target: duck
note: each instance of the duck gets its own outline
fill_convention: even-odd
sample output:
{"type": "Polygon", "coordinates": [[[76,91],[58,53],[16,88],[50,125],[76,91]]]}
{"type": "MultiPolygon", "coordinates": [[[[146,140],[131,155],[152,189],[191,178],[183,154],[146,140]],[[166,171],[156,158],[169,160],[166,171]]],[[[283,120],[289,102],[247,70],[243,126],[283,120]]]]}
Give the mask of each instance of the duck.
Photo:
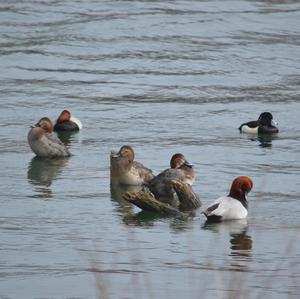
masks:
{"type": "Polygon", "coordinates": [[[145,183],[153,178],[154,176],[151,170],[140,163],[134,160],[135,156],[135,153],[132,147],[128,145],[123,145],[116,154],[113,150],[111,153],[110,160],[110,164],[111,182],[115,184],[141,186],[145,183]]]}
{"type": "Polygon", "coordinates": [[[166,169],[156,176],[151,180],[145,184],[146,186],[155,197],[157,199],[162,202],[168,203],[177,208],[180,203],[176,192],[174,189],[173,181],[179,181],[188,185],[191,187],[195,180],[196,176],[193,165],[189,163],[185,157],[182,153],[176,153],[171,157],[170,162],[170,168],[166,169]]]}
{"type": "Polygon", "coordinates": [[[45,158],[64,157],[69,157],[70,153],[66,146],[62,143],[58,137],[52,134],[53,132],[53,124],[48,117],[42,117],[35,126],[31,128],[27,136],[29,145],[32,151],[39,157],[45,158]]]}
{"type": "Polygon", "coordinates": [[[258,119],[258,120],[245,123],[242,124],[239,128],[240,132],[248,133],[253,134],[267,134],[278,133],[279,131],[277,127],[276,128],[277,123],[273,119],[273,115],[269,112],[264,112],[262,113],[261,113],[258,119]]]}
{"type": "Polygon", "coordinates": [[[208,221],[215,222],[219,222],[227,220],[244,219],[248,216],[248,204],[246,196],[251,190],[253,186],[253,182],[249,177],[245,176],[239,176],[233,180],[230,191],[228,196],[223,196],[219,198],[212,203],[207,208],[203,213],[206,217],[208,221]]]}
{"type": "Polygon", "coordinates": [[[196,175],[193,164],[189,163],[188,161],[183,154],[179,153],[177,153],[173,155],[170,160],[170,168],[172,169],[176,169],[183,173],[184,177],[183,175],[182,181],[187,184],[191,186],[194,182],[196,178],[196,175]]]}
{"type": "Polygon", "coordinates": [[[64,131],[64,132],[68,131],[69,132],[78,131],[82,129],[82,124],[80,120],[71,115],[71,113],[67,110],[63,110],[56,121],[54,127],[54,131],[59,132],[64,131]]]}

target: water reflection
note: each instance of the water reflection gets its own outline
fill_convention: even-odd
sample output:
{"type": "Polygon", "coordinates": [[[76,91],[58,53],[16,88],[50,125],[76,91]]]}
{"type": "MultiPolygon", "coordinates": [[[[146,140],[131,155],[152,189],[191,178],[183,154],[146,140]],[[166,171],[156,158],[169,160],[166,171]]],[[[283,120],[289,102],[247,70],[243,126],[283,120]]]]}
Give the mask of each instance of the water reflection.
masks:
{"type": "Polygon", "coordinates": [[[115,183],[111,181],[110,186],[111,198],[115,206],[118,213],[125,217],[132,214],[133,212],[133,205],[130,203],[124,200],[122,196],[127,192],[137,192],[141,190],[143,188],[140,186],[131,186],[116,184],[115,183]]]}
{"type": "Polygon", "coordinates": [[[232,255],[235,255],[236,253],[244,255],[245,252],[248,257],[248,255],[246,252],[243,251],[247,251],[252,249],[252,240],[250,236],[248,235],[246,230],[242,232],[237,234],[232,234],[230,235],[231,237],[230,241],[231,245],[232,255]]]}
{"type": "Polygon", "coordinates": [[[279,136],[276,134],[265,134],[253,135],[249,134],[249,139],[252,141],[257,141],[259,142],[259,146],[266,148],[268,148],[272,147],[272,141],[276,139],[279,136]]]}
{"type": "Polygon", "coordinates": [[[252,240],[251,236],[247,234],[248,226],[247,219],[243,219],[239,220],[236,220],[217,223],[212,223],[206,222],[202,228],[210,230],[216,233],[228,233],[230,238],[230,248],[231,252],[230,254],[236,261],[241,260],[248,260],[252,255],[252,240]]]}
{"type": "Polygon", "coordinates": [[[136,213],[134,211],[134,206],[130,203],[123,199],[122,195],[128,192],[137,192],[141,190],[143,186],[132,186],[116,184],[111,181],[110,188],[111,194],[111,198],[115,204],[117,212],[121,215],[123,222],[128,225],[135,225],[148,227],[152,226],[157,219],[161,217],[158,213],[154,213],[149,211],[140,211],[136,213]]]}
{"type": "Polygon", "coordinates": [[[46,159],[35,157],[31,159],[28,167],[27,178],[29,183],[36,187],[35,190],[39,196],[36,197],[48,198],[52,197],[52,192],[50,187],[54,179],[62,172],[62,168],[67,164],[68,159],[46,159]]]}
{"type": "Polygon", "coordinates": [[[190,228],[194,214],[183,218],[177,218],[172,216],[168,216],[155,212],[143,210],[136,212],[136,207],[122,198],[123,194],[127,192],[138,192],[144,188],[141,186],[129,186],[125,185],[115,184],[111,181],[110,188],[111,194],[111,198],[116,208],[116,210],[121,217],[123,222],[127,225],[139,226],[146,227],[151,227],[158,221],[170,220],[170,227],[175,231],[181,231],[190,228]]]}
{"type": "Polygon", "coordinates": [[[67,131],[64,131],[60,132],[56,132],[56,133],[58,137],[66,146],[70,145],[71,142],[78,141],[80,134],[79,136],[79,131],[73,131],[69,132],[67,131]]]}
{"type": "Polygon", "coordinates": [[[267,147],[272,147],[272,141],[277,138],[277,134],[262,134],[257,136],[259,137],[257,138],[259,142],[259,145],[262,147],[269,148],[267,147]]]}
{"type": "Polygon", "coordinates": [[[140,226],[145,227],[152,227],[155,223],[155,222],[164,218],[163,216],[155,212],[149,211],[145,211],[143,210],[137,213],[129,213],[123,217],[123,222],[128,225],[140,226]]]}

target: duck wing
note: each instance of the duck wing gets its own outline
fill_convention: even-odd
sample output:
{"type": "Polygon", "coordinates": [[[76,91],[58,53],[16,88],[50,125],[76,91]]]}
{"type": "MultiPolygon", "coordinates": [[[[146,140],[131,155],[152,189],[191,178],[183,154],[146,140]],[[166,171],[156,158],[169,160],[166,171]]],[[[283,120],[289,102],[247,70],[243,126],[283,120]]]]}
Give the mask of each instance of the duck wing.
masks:
{"type": "Polygon", "coordinates": [[[207,218],[207,220],[219,221],[222,220],[241,219],[246,217],[248,213],[247,209],[245,208],[239,200],[229,197],[221,197],[218,199],[209,206],[203,213],[207,218]]]}
{"type": "Polygon", "coordinates": [[[259,126],[259,122],[257,121],[249,121],[251,122],[243,123],[239,128],[240,132],[243,126],[248,126],[250,128],[255,128],[259,126]]]}
{"type": "Polygon", "coordinates": [[[63,143],[58,137],[49,133],[46,133],[44,137],[47,144],[50,149],[51,147],[52,156],[70,156],[70,153],[66,146],[63,143]]]}
{"type": "Polygon", "coordinates": [[[227,206],[227,198],[225,197],[220,197],[207,207],[207,208],[203,213],[207,218],[212,216],[216,216],[221,217],[226,211],[228,207],[227,206]]]}
{"type": "Polygon", "coordinates": [[[140,177],[142,177],[146,182],[154,178],[154,176],[151,169],[150,169],[146,167],[142,164],[136,161],[133,162],[133,167],[138,170],[140,177]]]}
{"type": "Polygon", "coordinates": [[[149,189],[156,197],[157,198],[166,197],[173,198],[175,191],[173,187],[172,182],[174,180],[184,181],[185,175],[184,177],[184,173],[181,170],[177,169],[171,169],[171,168],[165,170],[158,175],[152,179],[146,184],[149,189]]]}
{"type": "Polygon", "coordinates": [[[50,133],[46,133],[45,135],[51,144],[52,143],[56,143],[64,146],[63,142],[55,135],[54,135],[50,133]]]}

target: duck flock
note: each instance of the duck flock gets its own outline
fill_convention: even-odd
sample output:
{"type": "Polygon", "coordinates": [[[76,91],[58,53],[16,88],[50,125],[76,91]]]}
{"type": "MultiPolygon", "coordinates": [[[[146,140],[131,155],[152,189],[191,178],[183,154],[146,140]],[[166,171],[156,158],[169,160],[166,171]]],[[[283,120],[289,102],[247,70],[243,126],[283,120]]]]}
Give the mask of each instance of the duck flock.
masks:
{"type": "MultiPolygon", "coordinates": [[[[128,145],[123,145],[118,152],[112,151],[110,157],[110,167],[111,183],[115,185],[130,186],[140,186],[144,193],[149,195],[162,205],[168,209],[171,208],[180,211],[194,210],[201,206],[201,202],[197,194],[193,191],[192,186],[196,178],[194,167],[188,161],[182,153],[175,153],[171,158],[170,163],[170,167],[155,176],[149,168],[134,160],[135,153],[133,148],[128,145]],[[192,204],[186,204],[189,200],[192,204]],[[189,209],[185,208],[189,205],[189,209]]],[[[28,142],[31,149],[38,157],[48,159],[53,159],[69,157],[71,154],[69,150],[61,140],[52,132],[60,132],[64,131],[71,132],[79,131],[82,127],[81,121],[70,114],[69,110],[63,110],[54,124],[48,117],[41,118],[30,130],[28,134],[28,142]]],[[[247,195],[253,187],[253,182],[247,175],[234,178],[228,195],[220,197],[210,204],[202,213],[206,217],[207,221],[216,222],[246,218],[248,214],[248,206],[247,195]]],[[[273,115],[269,112],[263,112],[256,121],[252,121],[244,123],[239,127],[240,133],[259,134],[271,134],[278,133],[277,123],[273,119],[273,115]]],[[[135,193],[135,197],[140,196],[140,193],[135,193]]],[[[129,198],[127,193],[123,199],[129,198]]],[[[140,207],[142,205],[134,203],[140,207]]],[[[144,204],[142,207],[146,208],[144,204]]]]}

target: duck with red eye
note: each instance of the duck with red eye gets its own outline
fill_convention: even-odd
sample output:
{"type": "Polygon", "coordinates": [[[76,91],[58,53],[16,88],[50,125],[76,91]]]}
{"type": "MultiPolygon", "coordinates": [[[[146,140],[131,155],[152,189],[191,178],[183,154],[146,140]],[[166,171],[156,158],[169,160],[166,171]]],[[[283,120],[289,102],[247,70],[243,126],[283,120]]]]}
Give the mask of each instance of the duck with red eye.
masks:
{"type": "Polygon", "coordinates": [[[269,134],[278,133],[277,122],[274,121],[273,118],[272,114],[269,112],[262,112],[257,121],[252,121],[242,124],[239,128],[240,132],[252,134],[269,134]]]}
{"type": "Polygon", "coordinates": [[[224,196],[219,198],[210,205],[208,207],[203,213],[207,218],[207,221],[218,222],[226,220],[243,219],[247,217],[248,213],[248,204],[246,196],[251,190],[253,186],[253,182],[249,177],[245,176],[239,176],[233,180],[231,188],[228,196],[224,196]]]}
{"type": "Polygon", "coordinates": [[[175,153],[172,157],[170,161],[170,167],[159,174],[151,180],[146,184],[145,184],[158,201],[168,203],[175,207],[179,206],[180,202],[176,193],[174,189],[173,181],[179,181],[188,185],[191,187],[195,180],[196,176],[193,165],[188,162],[184,155],[180,153],[175,153]]]}
{"type": "Polygon", "coordinates": [[[28,142],[32,150],[38,157],[48,158],[63,157],[67,157],[71,155],[67,148],[60,140],[57,136],[53,135],[53,125],[50,119],[46,117],[42,117],[34,127],[32,127],[28,134],[28,142]]]}
{"type": "Polygon", "coordinates": [[[110,162],[111,180],[113,184],[130,185],[141,186],[145,183],[150,180],[154,177],[151,170],[146,167],[140,163],[134,160],[135,155],[134,151],[132,147],[128,145],[123,145],[117,153],[112,152],[110,158],[110,162]]]}
{"type": "Polygon", "coordinates": [[[67,110],[63,110],[59,116],[54,126],[54,131],[59,132],[70,132],[79,131],[81,128],[82,130],[82,124],[80,120],[71,115],[71,113],[67,110]]]}

